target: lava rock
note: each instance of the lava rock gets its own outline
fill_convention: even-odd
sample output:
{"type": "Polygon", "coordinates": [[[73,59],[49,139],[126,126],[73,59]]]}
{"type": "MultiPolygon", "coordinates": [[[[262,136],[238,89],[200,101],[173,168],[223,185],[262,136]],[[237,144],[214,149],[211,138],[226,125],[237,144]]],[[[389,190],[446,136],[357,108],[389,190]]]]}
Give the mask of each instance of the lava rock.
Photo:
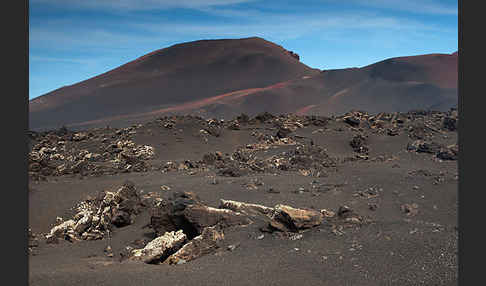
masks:
{"type": "Polygon", "coordinates": [[[168,257],[177,251],[183,246],[187,239],[186,235],[184,234],[182,230],[175,232],[167,232],[162,236],[158,237],[150,242],[142,249],[138,249],[132,250],[132,254],[131,259],[134,260],[142,261],[149,264],[156,264],[164,261],[168,257]]]}
{"type": "Polygon", "coordinates": [[[165,263],[173,265],[185,263],[195,259],[213,252],[215,250],[220,247],[220,243],[224,238],[224,233],[216,227],[206,227],[199,236],[196,237],[186,244],[175,253],[168,257],[165,263]]]}
{"type": "Polygon", "coordinates": [[[284,127],[281,127],[276,134],[276,137],[279,138],[287,138],[292,132],[292,130],[288,128],[284,127]]]}
{"type": "Polygon", "coordinates": [[[453,117],[446,117],[443,119],[442,126],[442,127],[450,131],[456,131],[457,129],[457,119],[453,117]]]}
{"type": "Polygon", "coordinates": [[[350,142],[350,146],[354,149],[353,150],[358,153],[366,154],[369,152],[369,148],[366,145],[367,141],[366,137],[360,134],[357,135],[356,134],[350,142]]]}
{"type": "Polygon", "coordinates": [[[272,215],[272,219],[270,222],[270,226],[278,230],[286,232],[287,231],[296,232],[302,229],[310,228],[321,224],[323,220],[323,215],[318,211],[301,209],[297,209],[286,205],[279,204],[274,207],[274,212],[272,215]]]}
{"type": "Polygon", "coordinates": [[[358,118],[351,116],[344,118],[344,122],[345,122],[350,125],[354,127],[355,127],[359,126],[361,122],[358,118]]]}
{"type": "Polygon", "coordinates": [[[457,145],[453,145],[446,148],[442,148],[437,154],[437,158],[444,160],[458,160],[458,147],[457,145]]]}
{"type": "Polygon", "coordinates": [[[240,225],[247,225],[251,223],[251,220],[247,216],[237,212],[231,210],[225,209],[220,209],[207,206],[199,205],[191,205],[186,207],[184,211],[184,216],[187,221],[192,224],[195,229],[200,233],[205,227],[212,226],[218,224],[225,227],[229,226],[240,225]]]}
{"type": "Polygon", "coordinates": [[[244,214],[253,216],[262,215],[270,215],[274,210],[275,209],[269,207],[258,204],[248,203],[221,199],[220,202],[219,208],[233,210],[231,211],[239,212],[244,214]]]}
{"type": "Polygon", "coordinates": [[[407,150],[411,151],[415,151],[419,153],[424,153],[435,154],[439,152],[440,151],[442,146],[439,144],[434,142],[430,142],[421,140],[416,140],[407,144],[407,150]]]}

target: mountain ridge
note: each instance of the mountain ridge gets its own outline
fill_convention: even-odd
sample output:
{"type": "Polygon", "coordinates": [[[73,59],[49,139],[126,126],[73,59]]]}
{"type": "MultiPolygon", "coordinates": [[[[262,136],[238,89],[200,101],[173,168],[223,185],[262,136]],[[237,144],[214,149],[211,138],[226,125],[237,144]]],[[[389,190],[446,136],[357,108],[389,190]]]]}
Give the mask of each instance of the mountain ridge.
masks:
{"type": "Polygon", "coordinates": [[[123,118],[137,118],[141,120],[148,116],[175,114],[198,114],[205,117],[231,117],[240,113],[254,114],[265,111],[280,113],[295,112],[317,113],[321,115],[344,112],[353,109],[392,111],[406,111],[410,109],[435,107],[445,110],[457,101],[457,52],[450,54],[431,54],[391,58],[359,68],[324,70],[313,69],[299,61],[299,55],[276,44],[259,37],[251,37],[239,39],[200,40],[172,45],[149,53],[109,71],[69,86],[65,86],[29,101],[30,126],[33,130],[55,128],[62,126],[81,126],[93,124],[112,124],[123,118]],[[416,100],[417,104],[409,103],[410,99],[416,100]]]}

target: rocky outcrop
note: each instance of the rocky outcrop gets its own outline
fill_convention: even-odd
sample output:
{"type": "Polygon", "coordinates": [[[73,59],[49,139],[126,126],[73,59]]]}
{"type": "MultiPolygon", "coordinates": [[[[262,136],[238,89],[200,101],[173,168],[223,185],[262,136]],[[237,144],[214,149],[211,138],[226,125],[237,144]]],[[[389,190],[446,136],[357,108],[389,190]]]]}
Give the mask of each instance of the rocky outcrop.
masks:
{"type": "Polygon", "coordinates": [[[224,238],[224,233],[216,227],[206,227],[199,236],[196,237],[186,244],[175,253],[168,257],[165,262],[168,264],[182,264],[200,257],[208,254],[220,247],[220,243],[224,238]]]}
{"type": "Polygon", "coordinates": [[[154,229],[157,234],[166,231],[183,229],[190,239],[200,234],[205,227],[213,226],[217,224],[226,227],[236,225],[246,225],[252,222],[248,217],[240,213],[231,210],[214,208],[204,205],[198,197],[194,193],[188,192],[177,192],[167,201],[161,201],[151,209],[151,217],[150,226],[154,229]]]}
{"type": "Polygon", "coordinates": [[[319,211],[300,209],[294,208],[287,205],[278,204],[274,207],[274,211],[271,216],[270,226],[278,230],[286,232],[296,232],[305,229],[320,225],[323,220],[323,215],[319,211]]]}
{"type": "Polygon", "coordinates": [[[274,209],[269,207],[257,204],[247,203],[229,200],[227,200],[221,199],[219,208],[227,209],[242,213],[250,216],[267,215],[267,216],[271,214],[274,210],[274,209]]]}
{"type": "Polygon", "coordinates": [[[200,233],[204,228],[209,226],[220,225],[224,227],[240,225],[247,225],[251,223],[251,220],[246,216],[240,213],[231,210],[225,209],[220,209],[206,206],[202,205],[193,205],[186,207],[183,214],[185,219],[200,233]]]}
{"type": "Polygon", "coordinates": [[[146,263],[154,264],[162,262],[168,257],[177,251],[183,246],[187,239],[186,235],[184,234],[182,230],[175,232],[167,232],[163,235],[149,242],[144,248],[132,250],[132,254],[131,259],[134,260],[142,261],[146,263]]]}
{"type": "Polygon", "coordinates": [[[135,216],[145,207],[133,183],[129,181],[125,181],[125,183],[114,192],[108,191],[104,191],[99,194],[98,198],[84,201],[78,204],[76,208],[78,212],[72,219],[65,221],[59,218],[59,224],[52,228],[50,232],[46,237],[48,242],[56,242],[59,238],[72,241],[79,240],[90,240],[101,239],[115,227],[123,227],[131,224],[135,216]]]}

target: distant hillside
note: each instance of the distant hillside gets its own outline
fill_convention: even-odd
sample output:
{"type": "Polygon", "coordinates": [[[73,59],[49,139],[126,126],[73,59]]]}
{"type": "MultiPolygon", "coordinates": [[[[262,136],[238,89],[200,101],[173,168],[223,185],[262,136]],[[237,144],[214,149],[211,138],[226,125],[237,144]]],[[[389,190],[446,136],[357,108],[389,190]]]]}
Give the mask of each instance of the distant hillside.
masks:
{"type": "Polygon", "coordinates": [[[321,71],[309,67],[300,62],[298,55],[262,38],[254,37],[241,39],[205,40],[179,44],[150,53],[124,65],[100,75],[73,85],[60,88],[30,101],[30,130],[58,128],[63,125],[76,127],[85,126],[103,126],[147,119],[161,115],[190,113],[210,117],[231,117],[242,112],[252,115],[264,111],[279,113],[328,114],[345,112],[351,109],[360,109],[372,112],[385,111],[407,111],[411,109],[447,109],[457,103],[457,53],[449,55],[439,54],[394,58],[361,68],[321,71]]]}

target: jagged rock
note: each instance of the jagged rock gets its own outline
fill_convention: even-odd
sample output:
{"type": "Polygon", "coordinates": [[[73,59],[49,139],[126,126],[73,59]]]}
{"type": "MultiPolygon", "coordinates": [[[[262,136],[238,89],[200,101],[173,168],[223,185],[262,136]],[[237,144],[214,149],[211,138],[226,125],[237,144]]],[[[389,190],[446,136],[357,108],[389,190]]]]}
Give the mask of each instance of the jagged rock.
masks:
{"type": "Polygon", "coordinates": [[[195,259],[208,254],[212,252],[216,249],[220,247],[220,243],[224,238],[224,233],[215,227],[206,227],[199,236],[196,237],[186,244],[175,253],[168,257],[165,262],[169,264],[181,264],[195,259]]]}
{"type": "Polygon", "coordinates": [[[452,145],[442,149],[437,153],[437,157],[440,159],[445,160],[458,160],[458,146],[456,145],[452,145]]]}
{"type": "Polygon", "coordinates": [[[264,112],[259,114],[254,117],[254,120],[256,120],[262,123],[266,123],[265,122],[270,120],[274,118],[275,118],[275,116],[268,112],[264,112]]]}
{"type": "Polygon", "coordinates": [[[355,136],[354,136],[352,140],[350,141],[350,145],[353,149],[355,152],[360,153],[366,154],[369,152],[369,148],[366,146],[367,140],[363,135],[359,134],[355,136]]]}
{"type": "Polygon", "coordinates": [[[293,52],[294,51],[288,51],[288,52],[290,55],[291,56],[296,59],[299,60],[300,60],[300,58],[298,54],[293,52]]]}
{"type": "Polygon", "coordinates": [[[414,203],[410,204],[404,204],[401,206],[401,210],[408,216],[416,216],[414,215],[418,214],[418,204],[414,203]]]}
{"type": "Polygon", "coordinates": [[[118,204],[117,209],[121,211],[127,212],[129,214],[135,213],[135,214],[139,213],[140,209],[142,208],[141,201],[140,197],[137,191],[136,191],[134,183],[130,181],[125,181],[121,187],[116,191],[114,198],[118,204]]]}
{"type": "Polygon", "coordinates": [[[420,140],[416,140],[407,144],[407,150],[411,151],[415,151],[419,153],[426,153],[435,154],[439,152],[442,146],[434,142],[429,142],[420,140]]]}
{"type": "Polygon", "coordinates": [[[226,209],[252,216],[263,215],[270,215],[274,210],[275,209],[269,207],[257,204],[247,203],[229,200],[220,199],[220,203],[219,208],[226,209]]]}
{"type": "Polygon", "coordinates": [[[399,135],[399,131],[398,128],[388,128],[387,131],[387,135],[391,136],[395,136],[399,135]]]}
{"type": "Polygon", "coordinates": [[[211,165],[215,163],[215,161],[223,159],[216,153],[208,153],[203,155],[202,161],[204,164],[211,165]]]}
{"type": "Polygon", "coordinates": [[[276,134],[276,137],[279,138],[284,138],[288,137],[289,134],[293,132],[290,128],[285,127],[281,127],[276,134]]]}
{"type": "Polygon", "coordinates": [[[180,231],[174,232],[175,231],[167,232],[162,236],[158,237],[150,242],[142,249],[138,249],[132,250],[132,254],[131,259],[145,262],[150,264],[162,262],[168,257],[174,253],[178,250],[183,246],[187,239],[186,235],[184,234],[182,230],[178,230],[180,231]]]}
{"type": "Polygon", "coordinates": [[[31,228],[28,228],[28,245],[29,253],[32,253],[34,248],[39,246],[39,242],[36,235],[32,232],[31,228]]]}
{"type": "Polygon", "coordinates": [[[192,224],[188,222],[184,215],[184,210],[191,205],[203,205],[197,195],[191,192],[175,192],[169,200],[163,200],[159,202],[153,207],[150,210],[150,226],[158,235],[167,231],[172,231],[182,229],[190,239],[199,234],[192,224]]]}
{"type": "Polygon", "coordinates": [[[244,113],[243,113],[237,117],[236,120],[240,123],[248,123],[250,119],[248,115],[244,113]]]}
{"type": "Polygon", "coordinates": [[[72,229],[75,227],[76,223],[74,220],[68,220],[56,226],[51,229],[50,234],[52,236],[59,237],[57,238],[63,237],[66,232],[70,229],[72,229]]]}
{"type": "Polygon", "coordinates": [[[347,222],[358,224],[362,223],[365,220],[353,210],[347,206],[345,205],[338,207],[338,209],[337,214],[338,218],[345,220],[347,222]]]}
{"type": "Polygon", "coordinates": [[[89,228],[92,222],[93,216],[88,212],[82,214],[82,218],[79,219],[76,223],[74,227],[74,231],[78,234],[80,234],[84,232],[85,230],[89,228]]]}
{"type": "Polygon", "coordinates": [[[184,216],[187,221],[191,223],[196,230],[200,233],[204,228],[209,226],[213,226],[217,224],[224,226],[247,225],[251,223],[248,217],[240,213],[231,210],[225,209],[220,209],[202,205],[191,205],[186,207],[184,211],[184,216]]]}
{"type": "Polygon", "coordinates": [[[74,141],[80,141],[84,140],[88,138],[88,135],[85,133],[80,133],[82,132],[73,134],[72,139],[74,141]]]}
{"type": "Polygon", "coordinates": [[[320,212],[312,210],[301,209],[297,209],[286,205],[279,204],[274,207],[274,212],[271,219],[270,226],[278,230],[286,232],[287,231],[296,232],[302,229],[310,228],[321,224],[323,220],[323,216],[320,212]]]}
{"type": "Polygon", "coordinates": [[[56,238],[63,238],[72,241],[80,239],[89,240],[99,239],[103,238],[106,233],[112,230],[112,226],[121,227],[132,223],[133,217],[139,213],[144,206],[137,192],[133,183],[129,181],[125,181],[123,185],[115,192],[105,191],[99,193],[96,199],[90,199],[80,202],[76,208],[78,212],[72,219],[65,222],[59,221],[60,224],[52,228],[48,238],[51,241],[55,242],[56,238]]]}
{"type": "Polygon", "coordinates": [[[321,127],[327,125],[329,118],[327,117],[322,116],[310,115],[311,116],[306,116],[306,118],[309,124],[311,124],[315,126],[319,126],[321,127]]]}
{"type": "Polygon", "coordinates": [[[456,131],[457,129],[457,119],[453,117],[445,117],[443,120],[442,124],[443,128],[444,128],[450,131],[456,131]]]}
{"type": "Polygon", "coordinates": [[[228,129],[233,130],[240,130],[240,123],[239,125],[238,121],[233,121],[233,123],[232,121],[228,127],[228,129]]]}
{"type": "Polygon", "coordinates": [[[336,215],[334,211],[332,211],[325,209],[321,209],[320,211],[323,216],[329,218],[335,217],[335,215],[336,215]]]}
{"type": "Polygon", "coordinates": [[[111,223],[117,227],[122,227],[131,224],[131,218],[130,214],[124,211],[119,210],[115,210],[113,213],[111,220],[111,223]]]}
{"type": "Polygon", "coordinates": [[[205,131],[209,134],[215,137],[217,137],[221,136],[222,132],[222,129],[219,127],[215,126],[211,126],[205,129],[205,131]]]}
{"type": "Polygon", "coordinates": [[[227,166],[229,167],[225,167],[217,171],[218,175],[222,176],[231,177],[239,177],[246,174],[247,173],[246,170],[240,168],[236,166],[227,166]]]}
{"type": "Polygon", "coordinates": [[[350,125],[354,127],[355,127],[359,126],[361,122],[360,119],[357,118],[353,116],[347,116],[349,117],[344,117],[344,122],[345,122],[350,125]]]}

